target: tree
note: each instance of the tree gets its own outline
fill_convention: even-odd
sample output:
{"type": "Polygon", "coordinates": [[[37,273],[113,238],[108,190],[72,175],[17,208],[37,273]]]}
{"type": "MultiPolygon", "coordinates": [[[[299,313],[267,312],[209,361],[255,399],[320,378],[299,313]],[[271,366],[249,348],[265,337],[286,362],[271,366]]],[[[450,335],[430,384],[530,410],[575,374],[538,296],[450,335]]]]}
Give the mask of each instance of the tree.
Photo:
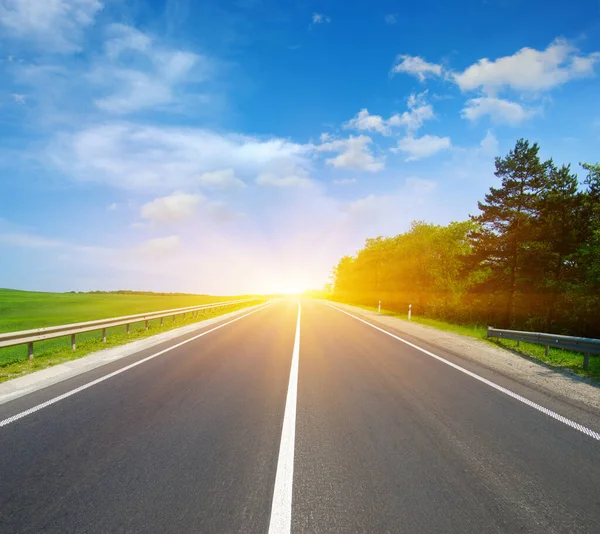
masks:
{"type": "Polygon", "coordinates": [[[578,192],[579,184],[576,175],[571,172],[570,166],[564,164],[558,169],[551,160],[548,164],[546,177],[539,198],[539,216],[536,222],[536,242],[532,249],[533,253],[529,259],[530,275],[534,278],[536,290],[549,296],[543,303],[545,310],[537,310],[538,316],[546,316],[546,324],[541,324],[542,328],[552,330],[559,314],[558,305],[560,297],[566,293],[574,281],[573,256],[581,243],[581,217],[582,195],[578,192]]]}
{"type": "Polygon", "coordinates": [[[412,304],[415,312],[441,316],[454,310],[460,310],[460,299],[473,283],[478,270],[465,271],[465,259],[471,255],[471,243],[468,236],[476,226],[472,221],[453,222],[446,226],[436,225],[418,221],[412,223],[409,231],[391,238],[367,239],[364,248],[360,250],[355,258],[345,256],[333,271],[334,298],[375,306],[378,300],[382,300],[388,308],[405,311],[408,304],[412,304]]]}
{"type": "Polygon", "coordinates": [[[334,299],[342,301],[351,300],[354,287],[354,259],[350,256],[344,256],[333,270],[331,278],[332,278],[334,285],[334,299]]]}
{"type": "Polygon", "coordinates": [[[589,172],[585,180],[586,190],[583,197],[583,213],[581,229],[583,233],[583,237],[580,252],[580,263],[585,271],[586,288],[596,291],[600,291],[600,162],[594,165],[588,164],[583,164],[582,167],[589,172]]]}
{"type": "Polygon", "coordinates": [[[582,164],[587,174],[582,188],[569,165],[556,166],[552,160],[542,162],[539,157],[539,146],[520,139],[505,158],[496,158],[496,175],[501,181],[500,187],[490,189],[483,202],[478,203],[480,213],[468,221],[454,222],[444,226],[420,221],[413,222],[408,230],[395,236],[367,239],[364,246],[356,255],[343,257],[332,273],[333,299],[373,306],[380,300],[386,308],[405,313],[411,303],[415,314],[470,324],[498,324],[514,328],[595,337],[600,337],[600,328],[597,317],[600,306],[600,165],[582,164]]]}
{"type": "Polygon", "coordinates": [[[495,158],[495,175],[501,179],[501,188],[491,187],[483,202],[478,202],[480,214],[471,218],[481,229],[472,233],[476,253],[483,263],[490,267],[492,287],[505,302],[503,322],[505,327],[509,327],[513,321],[516,295],[522,285],[519,276],[524,264],[527,243],[531,241],[534,228],[534,222],[539,212],[538,195],[545,182],[547,164],[541,162],[538,154],[539,148],[537,142],[530,146],[529,142],[521,138],[505,158],[495,158]]]}

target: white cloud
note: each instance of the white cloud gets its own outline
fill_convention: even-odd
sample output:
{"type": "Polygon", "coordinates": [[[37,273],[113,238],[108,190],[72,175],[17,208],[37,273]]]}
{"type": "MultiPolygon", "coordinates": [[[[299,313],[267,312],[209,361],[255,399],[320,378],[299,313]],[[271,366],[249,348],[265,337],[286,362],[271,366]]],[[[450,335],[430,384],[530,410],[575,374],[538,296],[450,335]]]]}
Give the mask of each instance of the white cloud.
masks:
{"type": "Polygon", "coordinates": [[[49,160],[62,171],[78,180],[99,182],[116,188],[163,191],[197,185],[199,176],[215,169],[231,169],[243,176],[254,175],[265,172],[279,172],[283,169],[310,168],[310,161],[307,156],[312,147],[277,138],[263,139],[234,134],[225,135],[202,129],[171,127],[160,127],[118,122],[89,127],[71,134],[64,134],[57,137],[47,151],[49,160]]]}
{"type": "Polygon", "coordinates": [[[229,188],[241,188],[245,187],[244,182],[236,177],[234,169],[224,169],[205,173],[200,176],[199,181],[201,185],[211,188],[218,188],[222,189],[229,188]]]}
{"type": "Polygon", "coordinates": [[[395,14],[386,14],[384,18],[386,24],[391,25],[395,25],[397,22],[397,15],[395,14]]]}
{"type": "Polygon", "coordinates": [[[321,13],[316,13],[315,11],[312,16],[312,24],[319,24],[330,23],[332,19],[328,16],[321,13]]]}
{"type": "Polygon", "coordinates": [[[358,181],[354,178],[349,178],[347,179],[341,179],[333,180],[333,183],[336,185],[347,185],[356,183],[358,181]]]}
{"type": "Polygon", "coordinates": [[[339,152],[338,156],[326,159],[326,163],[334,167],[343,169],[376,172],[384,168],[384,163],[375,159],[369,149],[372,139],[367,136],[361,135],[359,136],[351,136],[347,139],[343,140],[336,140],[316,146],[315,149],[322,152],[339,152]]]}
{"type": "Polygon", "coordinates": [[[153,39],[148,35],[130,26],[123,24],[114,23],[107,28],[108,34],[108,38],[104,44],[105,52],[108,58],[112,60],[118,60],[122,53],[127,52],[136,51],[145,54],[150,53],[153,45],[153,39]]]}
{"type": "Polygon", "coordinates": [[[319,140],[323,143],[331,139],[331,135],[329,133],[325,132],[321,134],[319,140]]]}
{"type": "Polygon", "coordinates": [[[175,192],[169,196],[157,198],[150,202],[142,206],[140,213],[141,217],[156,222],[175,222],[191,218],[195,215],[197,207],[204,199],[203,195],[193,194],[189,194],[182,192],[175,192]]]}
{"type": "Polygon", "coordinates": [[[395,152],[401,151],[408,154],[406,161],[416,160],[431,156],[441,151],[451,148],[451,141],[450,137],[441,137],[429,135],[425,135],[419,138],[415,138],[409,135],[399,140],[397,147],[391,150],[395,152]]]}
{"type": "Polygon", "coordinates": [[[98,108],[111,113],[120,114],[132,113],[141,109],[169,103],[173,100],[173,95],[168,84],[156,83],[151,76],[138,71],[126,69],[109,69],[110,72],[104,69],[98,69],[94,74],[94,78],[100,82],[109,86],[118,88],[115,94],[94,101],[98,108]]]}
{"type": "Polygon", "coordinates": [[[190,81],[197,83],[206,81],[211,71],[211,63],[206,57],[186,51],[167,48],[157,43],[149,36],[134,28],[120,24],[114,24],[109,27],[109,37],[105,44],[105,56],[92,70],[88,77],[95,84],[106,89],[108,95],[95,101],[98,108],[111,113],[124,114],[135,112],[145,108],[169,105],[177,100],[177,88],[190,81]]]}
{"type": "Polygon", "coordinates": [[[536,114],[538,110],[525,108],[518,103],[493,97],[481,97],[468,100],[465,107],[461,112],[462,117],[473,122],[478,120],[483,116],[488,115],[494,123],[503,123],[511,125],[517,125],[536,114]]]}
{"type": "Polygon", "coordinates": [[[391,69],[392,74],[405,73],[414,76],[419,79],[419,81],[424,82],[427,77],[438,77],[442,75],[443,69],[441,65],[437,64],[429,63],[419,56],[399,55],[396,60],[396,64],[391,69]]]}
{"type": "Polygon", "coordinates": [[[564,39],[556,39],[544,50],[540,51],[525,47],[510,56],[502,57],[492,61],[486,58],[481,59],[460,73],[454,74],[454,80],[463,91],[481,89],[492,96],[504,87],[519,91],[545,91],[565,83],[572,79],[594,75],[594,65],[600,61],[600,52],[584,55],[575,47],[564,39]]]}
{"type": "Polygon", "coordinates": [[[108,207],[107,205],[107,210],[110,211],[116,211],[118,207],[117,203],[112,202],[108,207]]]}
{"type": "Polygon", "coordinates": [[[312,180],[300,174],[293,174],[282,176],[280,176],[276,173],[262,173],[256,179],[256,185],[274,187],[307,187],[313,184],[312,180]]]}
{"type": "Polygon", "coordinates": [[[393,115],[387,122],[388,125],[393,127],[404,126],[409,133],[414,132],[422,127],[423,123],[435,117],[432,106],[426,102],[427,91],[417,94],[411,94],[408,99],[408,104],[409,111],[406,111],[399,115],[393,115]]]}
{"type": "Polygon", "coordinates": [[[357,116],[344,124],[343,127],[347,129],[353,129],[367,131],[376,131],[384,135],[389,135],[389,129],[384,119],[379,115],[371,115],[366,108],[360,111],[357,116]]]}
{"type": "Polygon", "coordinates": [[[391,135],[393,127],[405,127],[407,131],[412,133],[421,128],[425,121],[434,118],[433,107],[426,102],[427,90],[422,93],[409,95],[407,104],[409,109],[401,114],[394,114],[387,120],[379,115],[371,115],[366,108],[361,110],[356,117],[343,124],[343,128],[348,129],[353,129],[361,131],[374,131],[384,135],[391,135]]]}
{"type": "Polygon", "coordinates": [[[0,0],[0,25],[12,36],[36,45],[46,51],[55,52],[74,52],[80,50],[84,30],[93,24],[96,14],[103,8],[103,3],[98,0],[0,0]]]}

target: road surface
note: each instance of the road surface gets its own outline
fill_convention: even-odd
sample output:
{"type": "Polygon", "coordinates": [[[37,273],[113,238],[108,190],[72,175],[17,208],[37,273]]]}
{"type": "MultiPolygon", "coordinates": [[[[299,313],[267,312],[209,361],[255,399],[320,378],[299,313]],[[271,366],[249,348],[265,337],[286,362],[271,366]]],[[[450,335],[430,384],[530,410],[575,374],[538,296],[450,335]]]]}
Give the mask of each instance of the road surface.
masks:
{"type": "Polygon", "coordinates": [[[600,444],[597,426],[574,427],[573,408],[535,392],[443,351],[425,352],[327,304],[306,299],[274,301],[237,319],[144,351],[0,406],[0,533],[184,532],[231,533],[375,532],[426,533],[600,532],[600,444]]]}

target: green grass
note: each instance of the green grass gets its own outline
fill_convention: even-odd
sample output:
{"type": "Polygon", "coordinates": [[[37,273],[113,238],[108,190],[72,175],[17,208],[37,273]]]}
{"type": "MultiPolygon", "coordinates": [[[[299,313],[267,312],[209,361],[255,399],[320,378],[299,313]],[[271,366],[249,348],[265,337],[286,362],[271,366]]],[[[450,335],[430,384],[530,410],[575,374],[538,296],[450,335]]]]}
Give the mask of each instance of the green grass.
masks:
{"type": "MultiPolygon", "coordinates": [[[[545,353],[545,346],[523,342],[518,345],[516,341],[510,340],[496,340],[487,338],[487,328],[480,326],[459,325],[445,321],[412,315],[411,322],[435,328],[439,330],[450,332],[478,339],[511,351],[520,355],[540,361],[552,367],[564,369],[581,376],[592,378],[596,381],[600,378],[600,357],[591,355],[588,370],[583,369],[583,354],[581,353],[554,348],[550,348],[548,357],[545,353]]],[[[408,315],[382,309],[381,314],[398,318],[408,321],[408,315]]],[[[351,304],[361,308],[376,312],[378,308],[355,304],[351,304]]]]}
{"type": "Polygon", "coordinates": [[[244,297],[197,295],[162,295],[102,293],[47,293],[0,289],[0,332],[16,331],[93,320],[196,305],[228,300],[233,300],[244,297]]]}
{"type": "MultiPolygon", "coordinates": [[[[5,332],[72,323],[203,304],[228,300],[237,300],[245,297],[218,297],[203,295],[144,295],[136,294],[44,293],[0,289],[0,332],[5,332]]],[[[175,323],[166,317],[161,328],[159,319],[151,320],[147,332],[143,322],[132,324],[128,335],[124,326],[107,329],[107,343],[102,342],[100,330],[77,335],[77,349],[72,351],[69,336],[34,343],[34,360],[28,360],[26,345],[0,349],[0,382],[38,370],[81,357],[95,351],[123,344],[138,339],[203,320],[254,304],[253,303],[236,305],[223,310],[205,310],[196,318],[177,316],[175,323]]]]}

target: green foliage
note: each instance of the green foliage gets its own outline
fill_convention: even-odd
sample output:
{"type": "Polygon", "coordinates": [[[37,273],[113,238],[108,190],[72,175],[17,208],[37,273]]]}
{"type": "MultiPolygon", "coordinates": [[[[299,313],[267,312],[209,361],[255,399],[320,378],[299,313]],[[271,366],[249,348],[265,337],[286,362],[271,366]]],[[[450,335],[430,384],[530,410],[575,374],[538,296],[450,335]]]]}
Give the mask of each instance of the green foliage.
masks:
{"type": "Polygon", "coordinates": [[[469,236],[478,226],[473,221],[462,221],[443,226],[414,221],[409,232],[389,238],[368,239],[364,248],[358,254],[356,258],[344,257],[334,270],[334,298],[351,302],[372,303],[383,300],[388,308],[397,309],[413,304],[415,312],[437,314],[451,313],[467,290],[480,280],[483,274],[481,269],[465,269],[466,261],[473,252],[469,236]]]}
{"type": "Polygon", "coordinates": [[[495,176],[501,179],[500,187],[492,187],[482,202],[478,203],[479,213],[468,220],[443,226],[414,221],[409,231],[395,236],[369,239],[355,257],[343,257],[333,271],[333,297],[338,300],[373,306],[381,299],[389,310],[404,311],[412,304],[413,313],[420,316],[472,325],[494,326],[596,337],[600,337],[600,323],[596,320],[600,306],[600,165],[582,164],[587,176],[581,185],[569,166],[556,166],[552,160],[540,161],[538,144],[520,139],[504,158],[495,158],[495,176]]]}
{"type": "Polygon", "coordinates": [[[539,214],[539,194],[543,187],[547,166],[541,162],[538,155],[539,147],[535,142],[531,147],[528,141],[520,139],[505,158],[495,158],[496,176],[501,179],[501,188],[492,187],[483,202],[478,203],[480,214],[471,218],[480,225],[480,230],[473,233],[474,252],[483,264],[489,267],[490,271],[488,290],[500,304],[503,314],[499,321],[502,326],[509,327],[513,321],[516,295],[528,281],[524,275],[528,265],[528,260],[533,252],[528,245],[532,240],[536,230],[535,221],[539,214]]]}

